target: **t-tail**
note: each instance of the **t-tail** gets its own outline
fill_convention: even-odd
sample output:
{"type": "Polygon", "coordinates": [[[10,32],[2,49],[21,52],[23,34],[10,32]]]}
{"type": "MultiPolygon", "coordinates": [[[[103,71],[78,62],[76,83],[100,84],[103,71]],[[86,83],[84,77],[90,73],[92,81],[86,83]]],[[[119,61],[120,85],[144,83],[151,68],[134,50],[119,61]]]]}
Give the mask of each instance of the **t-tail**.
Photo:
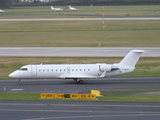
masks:
{"type": "Polygon", "coordinates": [[[54,10],[53,6],[50,6],[52,11],[53,10],[54,10]]]}
{"type": "Polygon", "coordinates": [[[126,66],[135,67],[135,66],[139,59],[142,53],[146,51],[143,50],[131,50],[122,60],[119,64],[120,65],[126,66]]]}

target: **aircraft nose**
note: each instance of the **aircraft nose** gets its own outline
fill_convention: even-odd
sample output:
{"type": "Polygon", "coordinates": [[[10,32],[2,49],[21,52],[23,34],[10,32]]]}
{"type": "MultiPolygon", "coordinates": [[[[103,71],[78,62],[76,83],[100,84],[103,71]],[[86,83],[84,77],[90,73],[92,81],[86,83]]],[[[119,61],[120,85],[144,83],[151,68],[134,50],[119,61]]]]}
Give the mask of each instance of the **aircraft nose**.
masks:
{"type": "Polygon", "coordinates": [[[20,77],[18,76],[20,75],[16,72],[14,72],[10,74],[9,77],[16,78],[20,77]]]}

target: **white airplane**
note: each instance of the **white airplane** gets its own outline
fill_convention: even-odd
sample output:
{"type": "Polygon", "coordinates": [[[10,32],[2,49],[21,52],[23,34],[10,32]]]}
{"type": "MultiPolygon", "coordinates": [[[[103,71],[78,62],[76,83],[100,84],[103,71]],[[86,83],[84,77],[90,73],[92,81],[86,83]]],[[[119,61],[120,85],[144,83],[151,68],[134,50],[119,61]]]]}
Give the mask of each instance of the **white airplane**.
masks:
{"type": "Polygon", "coordinates": [[[19,79],[19,83],[21,84],[21,79],[72,79],[76,81],[78,83],[83,83],[83,80],[81,79],[91,79],[104,78],[117,75],[123,74],[131,72],[135,69],[135,66],[139,59],[141,54],[146,51],[140,50],[131,50],[123,59],[120,63],[110,64],[101,63],[93,64],[50,64],[42,65],[44,64],[36,65],[26,65],[15,71],[8,76],[10,77],[19,79]]]}
{"type": "Polygon", "coordinates": [[[1,9],[0,8],[0,13],[4,13],[5,12],[1,9]]]}
{"type": "Polygon", "coordinates": [[[61,8],[54,8],[53,6],[49,6],[52,8],[50,9],[58,12],[59,11],[63,11],[63,9],[61,8]]]}
{"type": "Polygon", "coordinates": [[[71,7],[69,4],[69,9],[72,11],[76,11],[78,9],[71,7]]]}

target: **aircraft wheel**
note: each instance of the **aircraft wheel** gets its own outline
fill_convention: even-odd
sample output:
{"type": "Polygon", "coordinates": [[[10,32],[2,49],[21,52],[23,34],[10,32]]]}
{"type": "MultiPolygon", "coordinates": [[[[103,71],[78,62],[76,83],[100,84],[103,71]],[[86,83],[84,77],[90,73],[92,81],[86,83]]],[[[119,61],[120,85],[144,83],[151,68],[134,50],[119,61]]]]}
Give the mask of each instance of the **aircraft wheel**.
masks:
{"type": "Polygon", "coordinates": [[[82,84],[83,82],[83,80],[74,79],[76,82],[82,84]]]}
{"type": "Polygon", "coordinates": [[[79,82],[77,83],[83,84],[83,80],[79,80],[79,82]]]}

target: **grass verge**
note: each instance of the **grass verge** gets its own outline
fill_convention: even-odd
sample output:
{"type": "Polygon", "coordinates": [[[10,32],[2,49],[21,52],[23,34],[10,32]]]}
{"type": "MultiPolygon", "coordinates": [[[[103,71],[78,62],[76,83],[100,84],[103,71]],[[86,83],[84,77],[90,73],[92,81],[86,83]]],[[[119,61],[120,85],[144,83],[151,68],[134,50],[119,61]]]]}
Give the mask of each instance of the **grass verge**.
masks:
{"type": "MultiPolygon", "coordinates": [[[[5,14],[0,15],[0,18],[39,18],[63,18],[82,17],[102,17],[102,6],[92,6],[94,7],[86,6],[77,6],[75,7],[79,10],[75,11],[70,11],[68,7],[69,6],[56,6],[54,7],[66,8],[66,10],[64,11],[59,12],[55,12],[50,9],[50,6],[30,6],[32,7],[27,6],[23,7],[11,7],[8,9],[3,9],[5,12],[5,14]]],[[[160,9],[159,5],[130,5],[126,6],[105,6],[104,12],[107,17],[113,16],[113,17],[117,16],[121,17],[132,16],[145,16],[156,17],[160,15],[160,9]]]]}
{"type": "Polygon", "coordinates": [[[103,94],[103,96],[101,97],[97,97],[97,99],[93,100],[94,99],[88,100],[90,99],[67,99],[69,98],[63,99],[40,99],[40,94],[38,93],[0,93],[0,100],[16,100],[33,101],[86,101],[103,102],[160,102],[160,95],[140,95],[132,94],[128,95],[124,94],[125,95],[119,94],[103,94]]]}
{"type": "Polygon", "coordinates": [[[139,21],[133,20],[131,21],[106,21],[105,24],[106,24],[106,28],[102,28],[102,21],[64,21],[31,21],[33,22],[27,21],[4,22],[0,22],[0,47],[97,47],[100,42],[102,47],[155,47],[159,47],[160,42],[159,38],[160,28],[160,22],[159,20],[155,21],[150,20],[146,21],[142,20],[139,21]]]}
{"type": "Polygon", "coordinates": [[[160,89],[112,89],[110,90],[99,90],[102,91],[160,91],[160,89]]]}

